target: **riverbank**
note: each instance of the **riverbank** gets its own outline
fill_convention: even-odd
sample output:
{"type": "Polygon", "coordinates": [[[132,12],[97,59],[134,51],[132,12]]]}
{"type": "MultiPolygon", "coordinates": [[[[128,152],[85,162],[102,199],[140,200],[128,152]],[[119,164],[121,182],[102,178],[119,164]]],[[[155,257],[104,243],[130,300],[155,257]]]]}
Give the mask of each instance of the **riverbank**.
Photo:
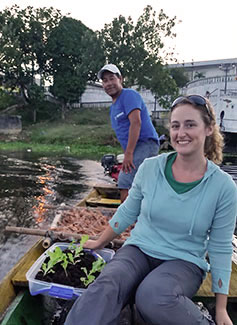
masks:
{"type": "MultiPolygon", "coordinates": [[[[18,136],[0,135],[0,151],[12,152],[25,151],[38,154],[53,155],[68,155],[83,159],[100,160],[104,154],[118,154],[123,152],[110,125],[109,108],[80,108],[68,111],[65,121],[58,118],[53,120],[43,121],[33,124],[23,122],[23,130],[18,136]]],[[[164,134],[168,135],[168,129],[158,125],[156,128],[159,135],[164,134]]],[[[224,155],[226,157],[237,157],[237,151],[227,150],[224,155]]]]}
{"type": "MultiPolygon", "coordinates": [[[[30,152],[52,154],[70,154],[71,156],[75,156],[81,159],[99,159],[105,154],[111,153],[114,154],[118,154],[122,152],[122,150],[110,125],[109,108],[81,108],[79,109],[75,109],[68,112],[65,120],[58,119],[53,121],[49,121],[23,125],[23,131],[16,137],[12,138],[9,136],[0,136],[0,150],[9,151],[20,151],[25,150],[30,152]]],[[[161,127],[157,130],[159,134],[167,133],[167,130],[161,127]]]]}
{"type": "Polygon", "coordinates": [[[8,136],[4,135],[0,136],[0,151],[25,151],[37,153],[56,154],[68,154],[79,158],[96,159],[100,158],[103,154],[110,153],[118,154],[122,152],[119,144],[110,125],[108,108],[95,109],[95,108],[84,109],[83,108],[69,111],[65,120],[57,119],[53,121],[46,121],[33,124],[23,124],[23,131],[17,136],[8,136]]]}

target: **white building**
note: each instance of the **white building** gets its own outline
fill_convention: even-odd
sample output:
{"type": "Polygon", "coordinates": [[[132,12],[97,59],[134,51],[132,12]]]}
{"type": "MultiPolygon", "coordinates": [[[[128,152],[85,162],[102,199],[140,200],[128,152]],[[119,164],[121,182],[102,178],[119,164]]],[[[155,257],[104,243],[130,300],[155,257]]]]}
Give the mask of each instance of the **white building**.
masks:
{"type": "MultiPolygon", "coordinates": [[[[81,97],[80,103],[76,104],[73,104],[73,107],[109,107],[112,103],[111,97],[105,93],[105,92],[101,84],[102,83],[97,82],[96,83],[92,83],[88,84],[85,91],[81,97]]],[[[144,89],[140,90],[139,91],[139,92],[143,98],[144,101],[150,114],[150,116],[156,105],[157,109],[163,109],[155,102],[155,98],[153,95],[150,90],[144,89]]],[[[134,89],[136,89],[135,86],[134,89]]]]}
{"type": "Polygon", "coordinates": [[[186,63],[173,65],[169,65],[172,67],[182,67],[187,74],[190,80],[181,91],[184,95],[197,94],[208,97],[213,105],[215,109],[217,120],[223,132],[230,134],[237,134],[237,57],[232,59],[216,60],[186,63]]]}
{"type": "MultiPolygon", "coordinates": [[[[176,64],[171,64],[170,68],[183,68],[187,75],[190,81],[181,89],[181,93],[185,95],[192,94],[198,94],[209,97],[216,111],[217,119],[223,131],[233,133],[237,133],[237,58],[231,59],[204,61],[176,64]]],[[[111,97],[106,94],[102,87],[101,83],[97,82],[98,83],[89,83],[81,98],[80,103],[72,105],[76,107],[99,107],[103,106],[108,107],[112,104],[111,97]]],[[[163,109],[159,106],[150,90],[143,89],[139,91],[146,104],[150,114],[157,117],[163,109]]]]}

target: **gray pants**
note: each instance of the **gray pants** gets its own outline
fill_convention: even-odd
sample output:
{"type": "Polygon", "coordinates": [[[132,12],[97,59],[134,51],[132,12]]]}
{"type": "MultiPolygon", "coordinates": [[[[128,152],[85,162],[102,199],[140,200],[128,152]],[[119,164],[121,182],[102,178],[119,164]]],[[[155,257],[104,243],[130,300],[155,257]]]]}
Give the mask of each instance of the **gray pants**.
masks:
{"type": "Polygon", "coordinates": [[[76,300],[66,319],[65,325],[117,325],[121,309],[125,306],[129,299],[135,299],[136,307],[144,321],[149,324],[170,325],[208,325],[209,323],[191,299],[195,294],[202,283],[203,271],[192,263],[180,260],[164,261],[147,256],[135,246],[127,245],[118,250],[114,257],[106,266],[95,282],[91,284],[84,294],[76,300]]]}
{"type": "Polygon", "coordinates": [[[158,143],[151,139],[148,140],[143,142],[142,141],[138,142],[135,149],[133,156],[133,162],[135,166],[135,169],[132,168],[132,172],[126,173],[121,170],[120,171],[118,179],[118,188],[121,189],[130,189],[132,185],[133,180],[138,169],[141,164],[144,160],[146,158],[153,157],[158,155],[159,147],[158,143]]]}

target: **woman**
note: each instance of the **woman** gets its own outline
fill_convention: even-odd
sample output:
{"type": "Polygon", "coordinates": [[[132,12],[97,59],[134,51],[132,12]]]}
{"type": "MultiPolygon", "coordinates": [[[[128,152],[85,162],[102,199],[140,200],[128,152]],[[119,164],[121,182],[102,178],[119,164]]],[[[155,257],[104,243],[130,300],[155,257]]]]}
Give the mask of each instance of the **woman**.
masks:
{"type": "Polygon", "coordinates": [[[231,271],[232,239],[237,209],[237,193],[236,186],[231,177],[220,169],[216,164],[221,162],[223,141],[216,122],[213,108],[208,100],[198,95],[177,98],[172,105],[170,119],[170,139],[175,152],[163,154],[145,160],[138,171],[127,199],[118,209],[107,228],[97,241],[88,241],[87,248],[102,248],[130,225],[136,222],[134,229],[122,248],[118,250],[111,262],[106,266],[99,277],[75,303],[66,320],[66,325],[113,325],[117,324],[120,311],[130,298],[134,296],[137,309],[144,320],[149,324],[169,325],[200,324],[205,325],[209,323],[191,299],[198,290],[209,267],[212,274],[212,289],[216,296],[216,325],[233,325],[226,310],[228,290],[231,271]],[[210,266],[205,259],[208,252],[210,266]]]}

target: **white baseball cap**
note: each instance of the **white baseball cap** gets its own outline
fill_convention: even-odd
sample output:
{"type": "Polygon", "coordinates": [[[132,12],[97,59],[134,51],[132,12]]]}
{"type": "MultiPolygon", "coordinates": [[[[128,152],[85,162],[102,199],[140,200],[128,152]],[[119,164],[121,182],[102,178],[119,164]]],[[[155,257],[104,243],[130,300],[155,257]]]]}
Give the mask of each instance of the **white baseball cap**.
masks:
{"type": "Polygon", "coordinates": [[[108,71],[112,73],[117,74],[120,76],[121,76],[121,72],[120,71],[117,67],[116,65],[112,64],[106,64],[106,65],[102,67],[100,71],[99,71],[97,75],[98,79],[102,79],[103,72],[108,71]]]}

